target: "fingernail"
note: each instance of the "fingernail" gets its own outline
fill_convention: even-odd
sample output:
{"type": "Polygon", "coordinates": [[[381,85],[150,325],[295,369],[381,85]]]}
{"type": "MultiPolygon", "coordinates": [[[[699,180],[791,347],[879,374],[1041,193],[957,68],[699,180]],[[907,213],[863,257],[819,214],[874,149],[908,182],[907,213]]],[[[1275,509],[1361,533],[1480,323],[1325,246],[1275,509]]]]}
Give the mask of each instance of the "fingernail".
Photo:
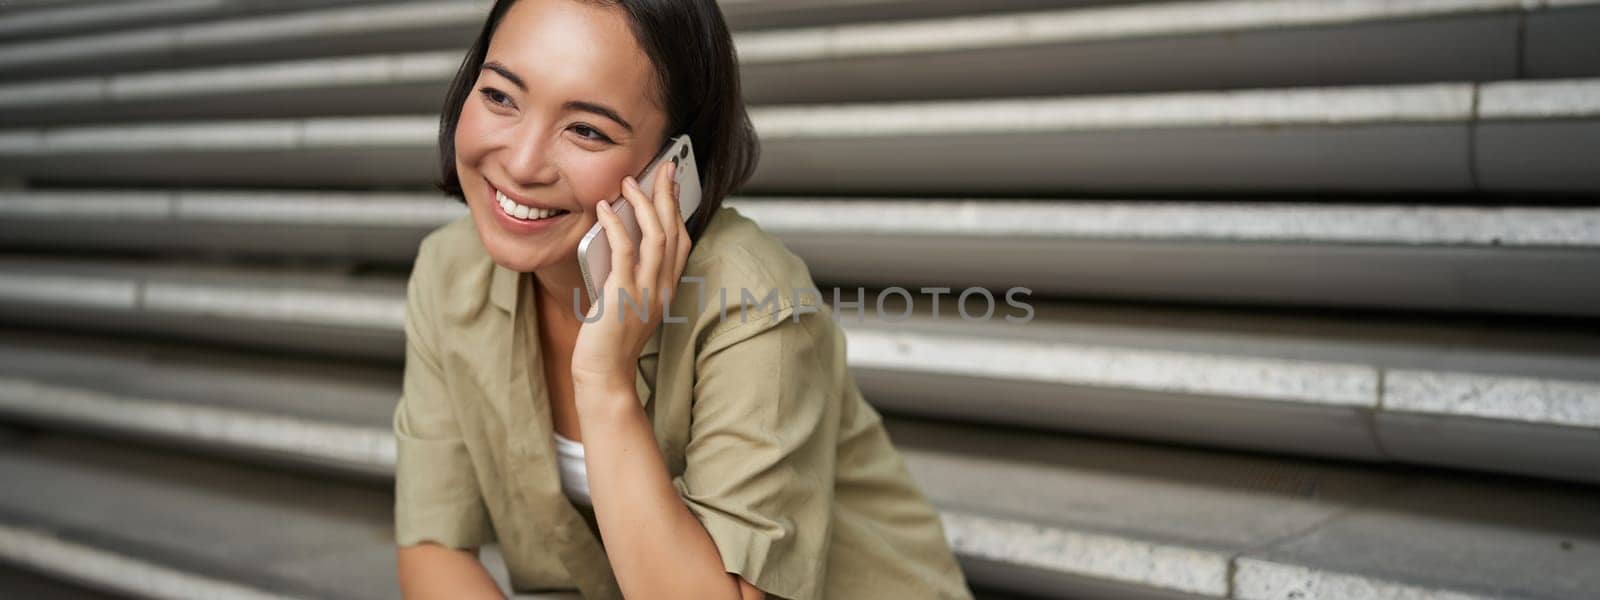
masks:
{"type": "Polygon", "coordinates": [[[625,184],[633,187],[637,187],[637,181],[633,176],[629,175],[625,177],[625,184]]]}
{"type": "Polygon", "coordinates": [[[614,212],[610,205],[609,201],[602,200],[598,205],[599,209],[609,213],[610,212],[614,212]]]}

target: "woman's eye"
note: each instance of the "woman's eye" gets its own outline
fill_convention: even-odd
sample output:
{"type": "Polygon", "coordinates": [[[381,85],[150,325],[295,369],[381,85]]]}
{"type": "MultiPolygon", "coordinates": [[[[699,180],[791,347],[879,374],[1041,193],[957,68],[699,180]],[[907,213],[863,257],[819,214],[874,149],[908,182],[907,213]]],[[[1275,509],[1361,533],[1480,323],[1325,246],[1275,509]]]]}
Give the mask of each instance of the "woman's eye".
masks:
{"type": "Polygon", "coordinates": [[[573,130],[586,139],[597,141],[611,142],[610,138],[599,131],[587,125],[579,124],[573,127],[573,130]]]}
{"type": "Polygon", "coordinates": [[[510,106],[510,98],[505,94],[493,88],[482,88],[480,91],[482,95],[492,103],[504,106],[510,106]]]}

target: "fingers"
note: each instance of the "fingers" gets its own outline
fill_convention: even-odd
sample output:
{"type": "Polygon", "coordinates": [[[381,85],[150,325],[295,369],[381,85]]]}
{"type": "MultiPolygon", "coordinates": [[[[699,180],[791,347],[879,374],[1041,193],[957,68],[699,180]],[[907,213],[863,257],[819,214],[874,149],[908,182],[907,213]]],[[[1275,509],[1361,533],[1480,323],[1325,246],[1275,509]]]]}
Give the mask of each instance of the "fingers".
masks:
{"type": "Polygon", "coordinates": [[[686,262],[691,250],[692,241],[686,230],[686,224],[682,221],[678,221],[676,228],[678,233],[674,277],[680,277],[684,270],[686,262]]]}
{"type": "MultiPolygon", "coordinates": [[[[665,236],[664,247],[669,252],[675,250],[676,246],[677,229],[672,224],[683,220],[679,215],[676,178],[678,167],[677,162],[668,162],[657,175],[653,183],[655,190],[652,198],[665,236]]],[[[670,259],[664,262],[672,263],[670,259]]]]}
{"type": "MultiPolygon", "coordinates": [[[[671,267],[665,270],[662,276],[666,286],[675,292],[680,281],[686,265],[687,259],[691,251],[692,241],[686,229],[686,224],[683,220],[674,221],[674,226],[670,229],[675,232],[675,241],[670,253],[673,257],[670,262],[671,267]]],[[[670,310],[670,297],[663,305],[664,312],[670,310]]]]}
{"type": "Polygon", "coordinates": [[[612,208],[600,207],[596,212],[599,221],[602,225],[610,247],[612,268],[606,280],[598,283],[603,289],[615,282],[615,287],[632,290],[634,281],[632,270],[635,263],[636,248],[627,234],[626,229],[612,208]]]}
{"type": "Polygon", "coordinates": [[[664,311],[669,304],[671,296],[677,285],[678,272],[672,268],[678,264],[679,239],[683,224],[679,214],[676,177],[678,165],[675,161],[665,165],[655,181],[655,193],[653,199],[663,227],[663,252],[662,263],[664,267],[657,275],[657,286],[663,293],[659,295],[664,311]]]}
{"type": "MultiPolygon", "coordinates": [[[[664,251],[665,234],[650,199],[646,198],[637,181],[631,176],[625,179],[623,189],[624,195],[631,204],[642,234],[638,252],[637,272],[634,280],[645,285],[654,286],[658,289],[647,292],[654,298],[659,296],[658,274],[664,251]]],[[[657,180],[662,176],[662,171],[656,173],[657,180]]]]}

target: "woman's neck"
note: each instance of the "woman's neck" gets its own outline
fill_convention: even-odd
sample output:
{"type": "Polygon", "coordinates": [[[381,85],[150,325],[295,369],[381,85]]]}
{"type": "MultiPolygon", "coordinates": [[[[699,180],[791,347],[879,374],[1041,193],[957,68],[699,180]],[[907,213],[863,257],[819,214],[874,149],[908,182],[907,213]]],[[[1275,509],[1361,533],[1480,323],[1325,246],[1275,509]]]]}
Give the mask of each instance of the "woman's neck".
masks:
{"type": "Polygon", "coordinates": [[[534,286],[541,316],[560,318],[565,324],[581,324],[580,315],[587,314],[590,305],[585,284],[576,258],[533,271],[534,286]],[[557,308],[554,314],[543,310],[547,308],[557,308]],[[574,313],[574,302],[578,303],[578,313],[574,313]]]}
{"type": "Polygon", "coordinates": [[[538,307],[538,322],[531,324],[540,342],[542,364],[536,366],[544,370],[553,428],[564,436],[582,442],[581,430],[575,405],[574,390],[569,376],[571,356],[582,321],[573,311],[574,289],[578,295],[581,311],[587,312],[589,303],[577,263],[575,259],[568,264],[554,265],[534,272],[532,285],[538,307]]]}

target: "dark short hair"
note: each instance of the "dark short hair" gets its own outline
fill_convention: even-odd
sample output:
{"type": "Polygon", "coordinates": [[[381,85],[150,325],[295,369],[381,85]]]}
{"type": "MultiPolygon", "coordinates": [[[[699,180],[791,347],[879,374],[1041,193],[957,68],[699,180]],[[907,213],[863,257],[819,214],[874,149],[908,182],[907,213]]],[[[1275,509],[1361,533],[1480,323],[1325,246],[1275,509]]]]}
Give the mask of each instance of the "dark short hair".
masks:
{"type": "MultiPolygon", "coordinates": [[[[716,0],[581,0],[589,3],[620,7],[628,15],[635,38],[655,66],[657,95],[668,115],[667,139],[686,132],[693,141],[702,190],[702,201],[685,228],[696,241],[725,198],[749,181],[759,159],[759,142],[744,105],[735,48],[728,28],[716,0]]],[[[437,143],[442,177],[436,184],[439,190],[466,203],[455,165],[455,133],[462,108],[472,93],[495,30],[516,0],[497,0],[475,42],[468,50],[446,93],[437,143]]]]}

